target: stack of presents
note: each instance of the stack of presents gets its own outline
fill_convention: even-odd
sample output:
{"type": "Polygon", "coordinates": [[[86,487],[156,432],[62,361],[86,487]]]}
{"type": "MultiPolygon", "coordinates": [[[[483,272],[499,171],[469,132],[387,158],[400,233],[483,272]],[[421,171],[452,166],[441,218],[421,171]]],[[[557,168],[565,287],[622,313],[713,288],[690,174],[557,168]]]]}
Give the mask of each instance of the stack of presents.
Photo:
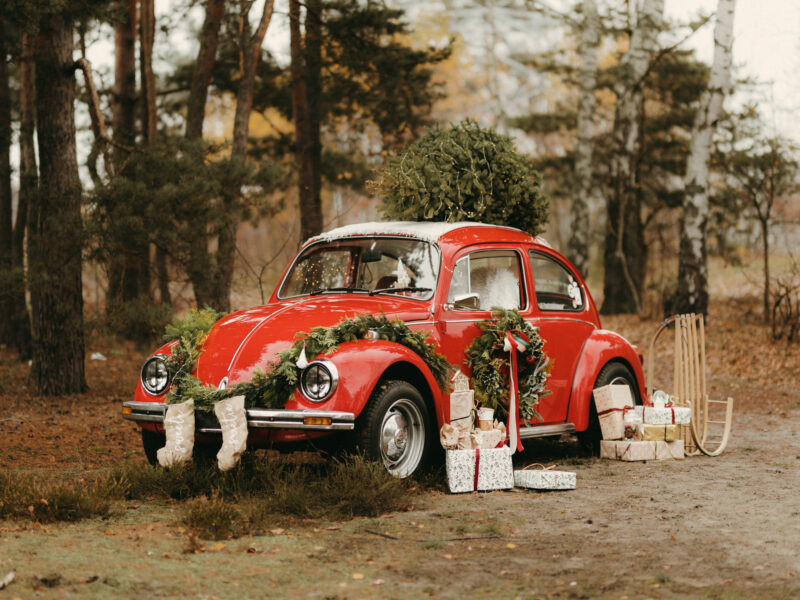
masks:
{"type": "Polygon", "coordinates": [[[688,434],[691,409],[687,407],[675,406],[665,392],[658,391],[653,394],[650,405],[640,406],[635,405],[630,388],[625,385],[608,385],[594,390],[594,399],[603,438],[600,444],[600,458],[627,461],[684,459],[684,436],[688,434]]]}
{"type": "Polygon", "coordinates": [[[576,485],[576,473],[551,470],[513,470],[512,455],[516,449],[516,444],[509,445],[509,437],[506,425],[493,419],[493,410],[484,408],[474,409],[474,391],[469,389],[469,378],[459,371],[452,380],[453,388],[450,397],[450,423],[443,425],[440,432],[441,443],[446,450],[446,469],[449,488],[451,493],[510,489],[514,487],[544,490],[555,490],[574,489],[576,485]]]}

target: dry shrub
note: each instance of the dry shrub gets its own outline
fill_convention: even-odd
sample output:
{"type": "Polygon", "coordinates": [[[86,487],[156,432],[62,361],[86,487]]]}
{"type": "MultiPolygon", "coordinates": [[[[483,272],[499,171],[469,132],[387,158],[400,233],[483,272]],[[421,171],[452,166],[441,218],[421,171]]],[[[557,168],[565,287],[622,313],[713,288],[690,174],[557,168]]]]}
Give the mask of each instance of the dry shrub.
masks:
{"type": "Polygon", "coordinates": [[[800,341],[800,263],[793,263],[791,270],[785,275],[776,279],[771,296],[772,305],[771,324],[771,335],[774,340],[784,339],[789,342],[800,341]]]}
{"type": "Polygon", "coordinates": [[[369,461],[358,454],[334,462],[324,483],[325,491],[324,499],[331,504],[331,508],[341,517],[365,516],[374,516],[400,508],[406,502],[407,488],[403,481],[396,478],[389,474],[383,465],[375,461],[369,461]]]}
{"type": "Polygon", "coordinates": [[[235,505],[215,491],[210,497],[202,496],[188,501],[181,522],[203,539],[212,539],[217,540],[234,538],[244,533],[247,529],[244,516],[240,510],[235,505]]]}
{"type": "Polygon", "coordinates": [[[41,522],[74,521],[86,518],[108,516],[111,506],[111,500],[116,493],[114,480],[103,478],[99,480],[86,481],[81,479],[74,481],[48,481],[33,477],[26,477],[18,473],[0,473],[0,518],[27,518],[41,522]]]}

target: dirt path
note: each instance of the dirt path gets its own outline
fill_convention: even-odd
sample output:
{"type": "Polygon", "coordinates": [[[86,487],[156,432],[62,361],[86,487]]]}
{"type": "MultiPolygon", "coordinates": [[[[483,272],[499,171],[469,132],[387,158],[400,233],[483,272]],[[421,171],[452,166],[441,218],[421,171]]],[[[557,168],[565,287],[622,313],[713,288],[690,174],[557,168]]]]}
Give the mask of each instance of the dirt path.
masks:
{"type": "Polygon", "coordinates": [[[789,419],[770,418],[757,422],[742,414],[728,452],[718,458],[697,457],[675,462],[632,464],[575,457],[575,445],[549,442],[529,447],[517,463],[546,460],[579,473],[576,491],[541,493],[522,491],[462,495],[428,492],[415,497],[415,511],[342,523],[301,523],[276,536],[248,537],[223,543],[204,542],[205,552],[185,555],[186,535],[175,524],[177,506],[130,504],[112,519],[46,527],[14,522],[0,523],[0,572],[17,569],[17,581],[4,597],[60,597],[325,598],[525,598],[548,597],[581,598],[797,598],[800,594],[800,488],[798,431],[800,427],[800,409],[793,409],[789,419]],[[55,588],[48,588],[34,577],[61,576],[55,588]]]}

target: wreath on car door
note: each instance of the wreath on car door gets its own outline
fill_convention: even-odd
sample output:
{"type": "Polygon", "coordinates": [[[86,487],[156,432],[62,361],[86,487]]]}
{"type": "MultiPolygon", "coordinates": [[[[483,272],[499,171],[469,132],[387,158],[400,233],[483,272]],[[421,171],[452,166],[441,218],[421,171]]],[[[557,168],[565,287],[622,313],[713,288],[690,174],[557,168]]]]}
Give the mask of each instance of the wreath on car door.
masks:
{"type": "Polygon", "coordinates": [[[519,393],[519,416],[527,425],[531,419],[542,420],[536,409],[541,398],[549,394],[545,387],[553,363],[543,350],[544,342],[536,329],[525,321],[517,310],[494,308],[493,319],[476,323],[482,334],[473,341],[466,353],[466,363],[472,370],[472,383],[477,402],[482,406],[493,408],[498,418],[507,417],[510,385],[509,376],[511,369],[508,351],[504,349],[507,334],[511,334],[515,342],[515,350],[519,353],[517,363],[517,377],[519,393]]]}

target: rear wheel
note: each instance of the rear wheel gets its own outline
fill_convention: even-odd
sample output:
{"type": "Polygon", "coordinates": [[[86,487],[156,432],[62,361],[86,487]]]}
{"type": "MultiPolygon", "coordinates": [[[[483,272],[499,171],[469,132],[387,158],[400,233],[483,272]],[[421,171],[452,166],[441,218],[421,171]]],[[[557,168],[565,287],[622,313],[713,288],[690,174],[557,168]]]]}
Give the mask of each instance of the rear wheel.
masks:
{"type": "Polygon", "coordinates": [[[152,465],[157,465],[157,451],[165,445],[166,441],[165,434],[156,432],[143,428],[141,430],[141,436],[143,448],[148,462],[152,465]]]}
{"type": "MultiPolygon", "coordinates": [[[[592,389],[596,389],[608,385],[627,385],[630,389],[635,404],[641,404],[636,378],[629,368],[620,362],[612,362],[605,365],[599,374],[592,389]]],[[[589,425],[586,430],[578,434],[581,444],[594,455],[599,455],[602,434],[595,405],[593,399],[590,403],[589,425]]]]}
{"type": "Polygon", "coordinates": [[[392,475],[401,478],[407,477],[417,472],[429,462],[433,449],[433,423],[424,400],[416,387],[405,381],[391,380],[379,384],[361,416],[357,425],[357,436],[360,447],[370,459],[381,461],[392,475]]]}

